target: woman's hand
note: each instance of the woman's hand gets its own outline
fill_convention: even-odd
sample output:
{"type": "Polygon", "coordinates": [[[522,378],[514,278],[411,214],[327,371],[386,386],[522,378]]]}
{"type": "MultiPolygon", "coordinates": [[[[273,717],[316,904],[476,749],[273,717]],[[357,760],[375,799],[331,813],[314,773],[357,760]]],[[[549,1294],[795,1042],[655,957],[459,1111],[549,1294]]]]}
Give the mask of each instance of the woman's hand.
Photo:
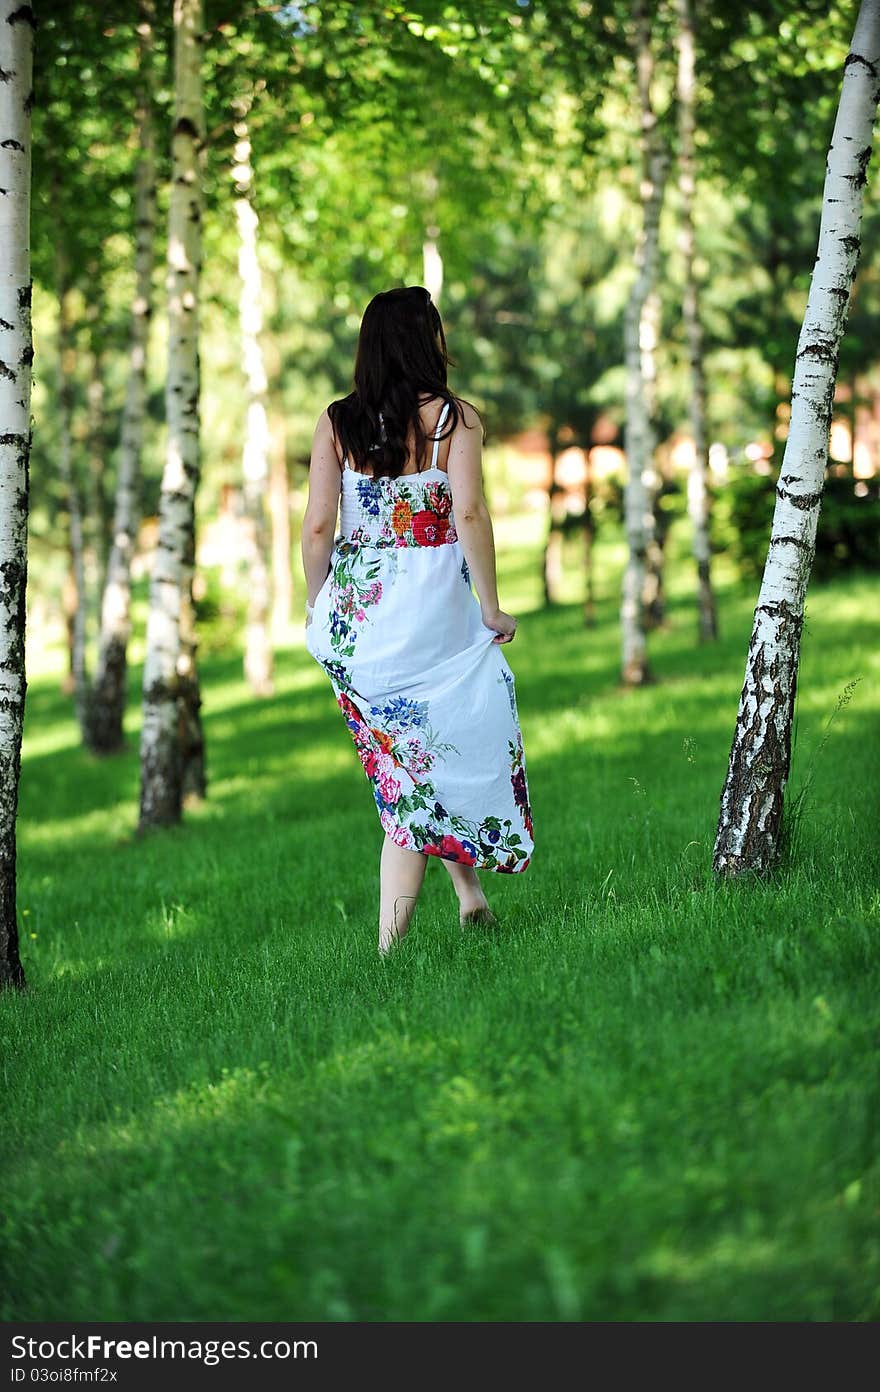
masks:
{"type": "Polygon", "coordinates": [[[487,627],[496,631],[496,637],[493,641],[500,644],[512,641],[517,627],[517,619],[497,608],[490,613],[483,612],[483,622],[487,627]]]}

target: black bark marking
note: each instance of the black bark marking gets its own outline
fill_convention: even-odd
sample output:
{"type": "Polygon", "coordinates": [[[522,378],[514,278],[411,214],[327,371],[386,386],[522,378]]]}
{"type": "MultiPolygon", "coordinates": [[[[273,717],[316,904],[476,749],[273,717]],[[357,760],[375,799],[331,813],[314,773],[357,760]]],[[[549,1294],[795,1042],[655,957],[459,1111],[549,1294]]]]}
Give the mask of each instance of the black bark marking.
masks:
{"type": "Polygon", "coordinates": [[[0,378],[6,378],[11,381],[15,381],[15,373],[9,369],[9,368],[4,361],[0,360],[0,378]]]}
{"type": "Polygon", "coordinates": [[[10,323],[4,319],[0,318],[0,330],[8,331],[12,331],[14,327],[12,323],[10,323]]]}
{"type": "Polygon", "coordinates": [[[171,138],[178,136],[187,136],[197,141],[200,139],[199,132],[195,124],[187,117],[180,117],[175,124],[171,138]]]}
{"type": "Polygon", "coordinates": [[[30,24],[32,29],[36,30],[37,26],[36,16],[31,6],[27,5],[21,5],[19,9],[11,13],[8,17],[7,21],[10,25],[19,22],[25,22],[30,24]]]}
{"type": "Polygon", "coordinates": [[[832,344],[818,340],[806,345],[797,355],[798,359],[812,357],[819,361],[831,363],[836,371],[838,360],[838,352],[832,344]]]}
{"type": "Polygon", "coordinates": [[[784,498],[799,510],[810,510],[820,503],[822,496],[822,490],[811,493],[800,495],[794,494],[782,486],[781,480],[776,489],[777,495],[784,498]]]}
{"type": "Polygon", "coordinates": [[[756,607],[756,613],[764,613],[774,619],[780,619],[787,625],[794,628],[798,637],[804,621],[803,615],[797,613],[786,600],[778,600],[765,603],[756,607]]]}
{"type": "Polygon", "coordinates": [[[23,152],[25,147],[18,141],[12,138],[9,138],[0,142],[0,148],[5,149],[13,149],[23,152]]]}
{"type": "Polygon", "coordinates": [[[813,545],[806,539],[792,535],[780,535],[778,536],[772,536],[770,542],[771,546],[784,544],[790,545],[803,551],[804,553],[812,555],[814,550],[813,545]]]}
{"type": "Polygon", "coordinates": [[[859,64],[865,67],[872,76],[876,77],[880,76],[877,65],[872,62],[862,55],[854,52],[850,52],[845,60],[844,69],[844,75],[850,66],[859,64]]]}

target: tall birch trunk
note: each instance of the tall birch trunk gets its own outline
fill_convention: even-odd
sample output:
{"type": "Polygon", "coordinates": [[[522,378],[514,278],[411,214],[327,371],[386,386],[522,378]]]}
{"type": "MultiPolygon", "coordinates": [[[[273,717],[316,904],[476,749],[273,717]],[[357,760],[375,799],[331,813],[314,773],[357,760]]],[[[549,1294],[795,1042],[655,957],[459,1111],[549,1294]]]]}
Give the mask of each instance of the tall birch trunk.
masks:
{"type": "Polygon", "coordinates": [[[104,372],[105,368],[105,352],[102,335],[106,306],[100,287],[101,265],[96,263],[88,308],[89,370],[86,388],[86,458],[84,507],[86,572],[90,591],[89,612],[100,613],[107,555],[106,480],[105,455],[106,448],[104,372]]]}
{"type": "Polygon", "coordinates": [[[425,177],[424,183],[426,204],[428,211],[422,248],[423,262],[423,285],[428,289],[435,304],[439,304],[444,278],[444,267],[439,245],[440,228],[437,224],[435,211],[439,189],[439,180],[432,170],[425,177]]]}
{"type": "Polygon", "coordinates": [[[91,691],[87,738],[92,750],[107,755],[124,747],[123,723],[127,692],[127,646],[131,631],[131,574],[139,517],[140,467],[146,405],[146,375],[149,328],[153,310],[153,279],[157,214],[155,142],[152,107],[152,63],[155,17],[155,0],[140,0],[137,26],[139,82],[136,116],[139,153],[135,184],[135,295],[132,307],[127,386],[121,429],[112,539],[102,597],[97,663],[91,691]]]}
{"type": "Polygon", "coordinates": [[[547,490],[548,508],[548,523],[542,562],[544,602],[547,607],[560,603],[563,578],[563,553],[564,539],[563,524],[565,516],[565,496],[556,476],[558,452],[554,444],[552,453],[547,490]]]}
{"type": "Polygon", "coordinates": [[[250,527],[248,566],[248,603],[244,663],[245,676],[255,696],[273,695],[273,653],[270,629],[272,603],[271,588],[271,546],[267,507],[269,484],[269,432],[266,405],[268,384],[261,339],[263,324],[263,294],[258,252],[259,220],[254,201],[254,176],[247,118],[254,93],[236,103],[234,162],[232,172],[235,194],[234,204],[239,238],[238,266],[241,288],[239,302],[242,360],[247,411],[242,463],[244,512],[250,527]]]}
{"type": "Polygon", "coordinates": [[[643,347],[651,332],[649,299],[656,283],[659,243],[659,224],[668,162],[657,132],[650,90],[653,66],[650,42],[650,27],[645,0],[634,0],[633,11],[640,117],[640,150],[642,169],[640,192],[642,225],[635,253],[636,275],[626,307],[624,329],[627,482],[624,500],[624,520],[629,554],[624,574],[621,613],[622,643],[622,682],[627,685],[641,685],[651,680],[647,653],[645,604],[647,553],[653,530],[649,489],[655,444],[653,426],[644,384],[643,347]]]}
{"type": "Polygon", "coordinates": [[[698,581],[698,635],[701,642],[713,641],[718,635],[716,607],[711,581],[710,505],[706,424],[706,389],[698,285],[695,268],[696,244],[693,212],[695,189],[695,63],[692,0],[677,0],[677,96],[678,102],[680,218],[679,245],[684,268],[684,288],[682,306],[690,369],[690,420],[694,446],[693,462],[688,476],[687,495],[692,532],[692,543],[698,581]]]}
{"type": "Polygon", "coordinates": [[[58,311],[56,349],[56,385],[59,437],[58,467],[66,502],[68,517],[67,543],[69,554],[69,569],[63,597],[68,634],[69,666],[69,683],[73,695],[77,720],[81,731],[85,728],[88,685],[86,662],[87,629],[89,600],[85,564],[85,545],[82,502],[74,455],[73,412],[73,391],[76,357],[70,304],[72,292],[70,267],[63,241],[59,238],[56,244],[55,272],[58,311]]]}
{"type": "Polygon", "coordinates": [[[272,602],[271,630],[274,638],[282,640],[293,618],[293,568],[291,562],[290,494],[286,458],[286,434],[283,416],[274,416],[271,434],[271,452],[269,494],[269,508],[271,520],[272,602]]]}
{"type": "Polygon", "coordinates": [[[655,283],[643,307],[639,333],[642,381],[646,410],[650,426],[651,449],[645,465],[644,476],[647,499],[645,541],[645,577],[643,603],[646,627],[649,631],[661,626],[665,617],[665,598],[663,581],[665,533],[659,507],[663,481],[656,462],[657,378],[657,352],[661,323],[661,300],[655,283]]]}
{"type": "Polygon", "coordinates": [[[789,430],[778,482],[769,548],[755,614],[728,771],[722,794],[713,865],[717,872],[731,877],[745,871],[765,872],[778,862],[785,790],[790,767],[791,735],[806,590],[815,552],[815,540],[826,471],[830,422],[840,343],[848,317],[850,294],[859,255],[862,201],[880,87],[880,0],[862,0],[850,51],[844,66],[839,106],[827,161],[817,255],[795,359],[789,430]]]}
{"type": "Polygon", "coordinates": [[[166,392],[167,450],[160,495],[159,534],[151,579],[143,689],[143,719],[141,743],[140,829],[180,821],[185,760],[184,731],[199,714],[192,695],[198,691],[192,644],[181,630],[189,606],[194,549],[195,501],[200,469],[200,443],[198,309],[202,211],[201,162],[204,134],[200,56],[202,37],[202,0],[174,0],[175,111],[172,138],[172,181],[170,197],[167,278],[169,337],[166,392]]]}
{"type": "Polygon", "coordinates": [[[593,472],[592,447],[588,442],[584,450],[585,461],[583,534],[585,586],[583,618],[585,627],[595,627],[596,619],[594,573],[594,553],[595,523],[592,509],[593,487],[593,472]]]}
{"type": "Polygon", "coordinates": [[[16,892],[17,846],[16,834],[23,725],[27,685],[25,654],[29,472],[31,441],[30,411],[32,367],[30,228],[32,71],[35,18],[33,11],[18,0],[0,0],[0,293],[0,985],[23,988],[26,983],[19,953],[16,892]]]}

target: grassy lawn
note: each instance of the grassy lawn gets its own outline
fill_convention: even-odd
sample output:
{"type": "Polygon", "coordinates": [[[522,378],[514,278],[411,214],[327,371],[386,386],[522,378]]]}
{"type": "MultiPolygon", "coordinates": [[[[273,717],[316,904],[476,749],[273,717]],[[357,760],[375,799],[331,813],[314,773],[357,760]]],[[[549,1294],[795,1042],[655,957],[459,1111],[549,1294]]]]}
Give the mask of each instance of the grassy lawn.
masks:
{"type": "Polygon", "coordinates": [[[203,661],[210,796],[179,828],[135,842],[139,666],[133,670],[128,753],[103,763],[79,750],[68,699],[58,693],[59,654],[34,652],[30,663],[20,830],[19,899],[28,992],[0,1000],[4,1095],[1,1315],[7,1319],[456,1319],[863,1320],[880,1316],[878,857],[880,614],[875,581],[858,577],[810,590],[801,674],[793,788],[802,783],[845,683],[862,678],[816,759],[796,857],[767,883],[716,883],[710,853],[755,598],[719,563],[722,641],[697,649],[689,564],[679,553],[672,563],[669,628],[651,637],[657,685],[624,695],[617,689],[619,540],[597,548],[598,626],[583,629],[575,572],[559,609],[538,607],[536,520],[499,526],[503,601],[522,621],[509,657],[516,675],[535,823],[536,857],[523,877],[485,876],[502,931],[460,933],[448,876],[433,862],[411,936],[386,962],[375,953],[375,883],[381,834],[371,796],[327,683],[295,634],[278,656],[278,695],[257,703],[241,681],[239,654],[221,651],[203,661]]]}

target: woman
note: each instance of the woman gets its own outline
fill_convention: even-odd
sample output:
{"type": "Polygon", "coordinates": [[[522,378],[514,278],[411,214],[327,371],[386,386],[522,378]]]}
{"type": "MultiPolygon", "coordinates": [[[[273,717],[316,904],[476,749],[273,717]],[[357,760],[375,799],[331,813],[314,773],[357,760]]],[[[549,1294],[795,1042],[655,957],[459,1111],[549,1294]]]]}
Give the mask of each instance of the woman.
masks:
{"type": "Polygon", "coordinates": [[[352,393],[327,407],[316,424],[302,537],[308,650],[327,673],[371,785],[385,834],[380,861],[379,950],[383,954],[407,933],[430,855],[442,859],[458,896],[461,924],[495,922],[477,874],[480,869],[516,873],[528,867],[533,847],[525,764],[512,673],[500,646],[513,640],[518,621],[499,608],[492,524],[482,490],[480,420],[473,407],[453,396],[447,386],[448,353],[440,315],[423,286],[381,292],[369,303],[361,322],[352,393]],[[340,532],[334,537],[341,496],[340,532]]]}

